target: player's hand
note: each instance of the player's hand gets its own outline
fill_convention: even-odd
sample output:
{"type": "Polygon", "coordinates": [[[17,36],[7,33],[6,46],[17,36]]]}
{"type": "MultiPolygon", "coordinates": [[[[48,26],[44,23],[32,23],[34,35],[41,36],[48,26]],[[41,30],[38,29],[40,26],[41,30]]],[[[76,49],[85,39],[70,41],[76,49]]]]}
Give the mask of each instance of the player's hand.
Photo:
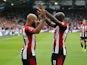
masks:
{"type": "Polygon", "coordinates": [[[46,12],[42,4],[40,4],[42,3],[38,4],[38,12],[40,16],[41,18],[42,16],[42,18],[45,22],[46,18],[46,12]]]}
{"type": "Polygon", "coordinates": [[[42,17],[42,11],[41,13],[38,9],[37,13],[38,15],[38,19],[41,19],[42,17]]]}
{"type": "Polygon", "coordinates": [[[44,8],[42,3],[41,3],[39,4],[38,5],[38,11],[44,13],[46,10],[44,8]]]}
{"type": "Polygon", "coordinates": [[[39,10],[40,9],[44,9],[43,4],[41,3],[39,4],[38,5],[39,10]]]}
{"type": "Polygon", "coordinates": [[[46,20],[46,11],[44,10],[42,11],[44,20],[46,20]]]}
{"type": "Polygon", "coordinates": [[[40,15],[38,15],[44,22],[46,19],[46,14],[45,10],[38,11],[40,12],[40,15]]]}

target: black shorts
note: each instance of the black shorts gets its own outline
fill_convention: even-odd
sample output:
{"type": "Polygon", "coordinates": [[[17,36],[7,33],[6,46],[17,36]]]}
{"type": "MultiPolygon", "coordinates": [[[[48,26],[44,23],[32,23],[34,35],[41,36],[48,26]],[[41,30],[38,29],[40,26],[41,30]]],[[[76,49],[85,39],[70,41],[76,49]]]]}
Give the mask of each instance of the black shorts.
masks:
{"type": "Polygon", "coordinates": [[[66,56],[61,54],[54,54],[53,52],[51,59],[52,65],[63,65],[64,63],[64,61],[66,56]]]}
{"type": "Polygon", "coordinates": [[[32,56],[27,59],[22,59],[22,61],[23,65],[36,65],[36,57],[34,56],[32,56]]]}
{"type": "Polygon", "coordinates": [[[80,36],[81,40],[83,40],[87,39],[87,37],[81,37],[80,36]]]}

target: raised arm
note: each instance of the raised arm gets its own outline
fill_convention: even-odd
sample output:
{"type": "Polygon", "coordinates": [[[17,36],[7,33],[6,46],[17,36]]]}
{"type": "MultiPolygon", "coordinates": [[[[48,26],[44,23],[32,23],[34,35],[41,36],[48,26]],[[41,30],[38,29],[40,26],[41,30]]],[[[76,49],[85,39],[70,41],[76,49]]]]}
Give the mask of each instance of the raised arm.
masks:
{"type": "Polygon", "coordinates": [[[50,20],[57,24],[61,24],[62,23],[58,20],[51,14],[46,10],[44,9],[43,4],[39,3],[41,4],[38,4],[38,11],[43,11],[43,9],[46,13],[46,15],[49,19],[50,17],[50,20]]]}
{"type": "Polygon", "coordinates": [[[56,24],[52,22],[47,18],[46,19],[46,23],[50,26],[55,28],[56,26],[56,24]]]}
{"type": "Polygon", "coordinates": [[[26,24],[23,29],[23,31],[24,29],[26,33],[29,34],[35,34],[39,33],[42,28],[43,28],[45,20],[46,20],[46,13],[45,15],[43,11],[43,15],[41,16],[43,16],[41,21],[40,24],[38,24],[35,28],[31,25],[34,23],[35,24],[37,20],[37,16],[34,14],[32,14],[32,13],[27,16],[27,20],[26,24]]]}
{"type": "Polygon", "coordinates": [[[61,24],[62,23],[58,20],[51,14],[46,10],[46,15],[49,19],[50,17],[50,20],[57,24],[61,24]]]}
{"type": "Polygon", "coordinates": [[[39,33],[42,28],[43,28],[44,24],[44,23],[46,20],[46,16],[45,12],[41,12],[43,13],[43,15],[42,19],[40,23],[35,29],[35,33],[39,33]]]}

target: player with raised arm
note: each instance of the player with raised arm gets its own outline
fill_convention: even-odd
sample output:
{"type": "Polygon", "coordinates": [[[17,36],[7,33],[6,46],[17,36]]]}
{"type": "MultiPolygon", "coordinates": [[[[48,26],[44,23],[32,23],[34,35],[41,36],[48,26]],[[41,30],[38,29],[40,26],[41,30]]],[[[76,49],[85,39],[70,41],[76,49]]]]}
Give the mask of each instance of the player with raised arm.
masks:
{"type": "MultiPolygon", "coordinates": [[[[52,58],[51,61],[52,61],[52,65],[63,65],[64,64],[64,61],[66,56],[66,47],[65,47],[65,42],[66,42],[67,33],[68,33],[68,24],[67,24],[67,20],[63,18],[65,17],[64,13],[61,12],[59,12],[55,14],[55,17],[53,17],[53,18],[51,17],[51,21],[53,21],[54,23],[52,23],[47,18],[46,21],[47,23],[50,23],[48,25],[50,25],[50,26],[55,28],[55,32],[54,32],[54,44],[53,44],[53,52],[52,52],[52,58]],[[58,20],[55,19],[58,19],[58,20]],[[58,20],[59,20],[59,21],[58,20]]],[[[49,14],[49,13],[46,13],[49,14]]],[[[49,17],[50,18],[50,17],[49,17]]]]}
{"type": "MultiPolygon", "coordinates": [[[[55,14],[55,16],[52,15],[52,14],[51,14],[48,11],[46,11],[41,4],[41,5],[43,9],[42,10],[44,9],[46,11],[46,16],[47,18],[46,18],[46,21],[48,25],[55,28],[55,32],[54,32],[54,44],[53,44],[52,58],[51,61],[52,61],[52,65],[63,65],[64,64],[64,61],[66,56],[66,47],[65,47],[66,37],[67,37],[67,33],[68,33],[68,24],[67,24],[67,19],[65,19],[65,14],[63,12],[59,12],[55,14]],[[48,19],[48,18],[50,18],[48,19]],[[51,19],[49,20],[49,19],[51,19]]],[[[41,11],[41,9],[38,10],[41,11]]]]}
{"type": "Polygon", "coordinates": [[[42,28],[46,19],[45,12],[41,12],[44,13],[42,15],[42,19],[39,25],[37,27],[36,25],[37,21],[36,23],[37,19],[37,16],[36,15],[31,13],[29,15],[28,13],[27,20],[25,26],[23,26],[22,31],[22,33],[24,41],[24,47],[22,49],[21,54],[23,65],[36,65],[36,53],[35,55],[36,41],[35,34],[38,34],[42,28]]]}

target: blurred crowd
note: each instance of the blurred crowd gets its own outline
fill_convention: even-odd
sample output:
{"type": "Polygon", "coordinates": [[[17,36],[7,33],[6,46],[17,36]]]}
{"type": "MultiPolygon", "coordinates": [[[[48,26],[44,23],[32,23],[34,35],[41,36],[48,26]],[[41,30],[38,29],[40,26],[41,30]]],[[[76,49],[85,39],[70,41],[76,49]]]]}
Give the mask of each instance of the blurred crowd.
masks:
{"type": "Polygon", "coordinates": [[[78,31],[79,31],[80,26],[82,23],[83,19],[87,19],[87,18],[86,14],[87,16],[86,12],[84,15],[84,12],[78,12],[74,13],[69,13],[65,16],[69,18],[70,18],[69,23],[70,23],[69,28],[69,29],[71,32],[78,31]]]}
{"type": "Polygon", "coordinates": [[[17,24],[17,19],[14,17],[13,19],[9,19],[5,17],[0,17],[0,36],[9,35],[16,35],[14,34],[20,35],[21,31],[21,25],[17,24]]]}
{"type": "MultiPolygon", "coordinates": [[[[19,19],[17,16],[11,17],[11,15],[7,17],[4,17],[0,16],[0,36],[9,35],[20,35],[21,33],[21,29],[24,24],[22,23],[26,21],[25,20],[23,17],[19,17],[19,19]],[[2,33],[2,34],[1,35],[1,33],[2,33]]],[[[83,19],[87,19],[87,18],[86,14],[80,13],[73,13],[75,14],[71,13],[67,13],[66,16],[68,19],[69,17],[69,30],[70,32],[74,32],[79,31],[79,29],[83,19]]],[[[43,29],[45,32],[50,32],[48,31],[53,30],[53,28],[49,26],[45,23],[43,29]]],[[[17,14],[16,13],[16,15],[17,15],[17,14]]]]}

